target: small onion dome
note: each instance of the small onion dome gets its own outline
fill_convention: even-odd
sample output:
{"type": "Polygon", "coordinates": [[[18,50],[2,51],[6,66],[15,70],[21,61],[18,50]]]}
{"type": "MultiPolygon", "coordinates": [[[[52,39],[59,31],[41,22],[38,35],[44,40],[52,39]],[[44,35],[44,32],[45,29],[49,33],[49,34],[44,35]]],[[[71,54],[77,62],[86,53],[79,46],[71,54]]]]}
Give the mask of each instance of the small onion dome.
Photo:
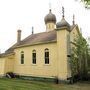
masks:
{"type": "Polygon", "coordinates": [[[49,11],[49,14],[46,15],[44,19],[46,25],[49,21],[50,22],[56,23],[56,16],[51,12],[51,8],[49,11]]]}
{"type": "Polygon", "coordinates": [[[66,27],[70,28],[70,25],[63,17],[62,20],[56,24],[56,28],[59,28],[66,27]]]}

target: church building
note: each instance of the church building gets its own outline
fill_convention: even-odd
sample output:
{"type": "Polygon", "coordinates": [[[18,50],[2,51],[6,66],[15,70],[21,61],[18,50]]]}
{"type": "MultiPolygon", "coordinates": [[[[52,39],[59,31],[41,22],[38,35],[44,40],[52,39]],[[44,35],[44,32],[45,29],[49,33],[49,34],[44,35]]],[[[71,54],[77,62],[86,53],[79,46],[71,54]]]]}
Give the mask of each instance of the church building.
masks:
{"type": "Polygon", "coordinates": [[[21,40],[21,30],[18,30],[17,33],[17,42],[11,47],[3,53],[0,54],[0,76],[4,76],[7,72],[12,72],[18,75],[23,76],[43,77],[48,78],[58,78],[58,80],[66,80],[71,77],[71,70],[69,60],[70,62],[71,53],[72,49],[70,48],[72,47],[71,42],[72,41],[74,40],[75,36],[77,36],[79,31],[78,25],[74,23],[74,16],[73,18],[73,22],[71,26],[65,19],[64,12],[64,8],[62,8],[62,13],[63,11],[62,17],[60,22],[57,22],[55,14],[52,13],[51,9],[50,9],[48,14],[45,16],[44,20],[46,27],[46,31],[44,32],[34,34],[32,30],[32,34],[26,37],[25,39],[21,40]]]}

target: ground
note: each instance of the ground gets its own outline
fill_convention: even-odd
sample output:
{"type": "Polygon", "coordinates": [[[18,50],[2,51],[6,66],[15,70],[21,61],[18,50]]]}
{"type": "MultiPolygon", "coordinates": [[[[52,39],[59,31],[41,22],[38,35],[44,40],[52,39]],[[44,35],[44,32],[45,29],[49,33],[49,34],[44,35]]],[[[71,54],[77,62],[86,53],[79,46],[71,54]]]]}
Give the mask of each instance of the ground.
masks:
{"type": "Polygon", "coordinates": [[[69,84],[56,84],[51,82],[47,82],[33,81],[28,80],[14,79],[9,79],[3,78],[5,79],[0,78],[0,90],[90,90],[90,82],[79,82],[71,85],[69,84]]]}

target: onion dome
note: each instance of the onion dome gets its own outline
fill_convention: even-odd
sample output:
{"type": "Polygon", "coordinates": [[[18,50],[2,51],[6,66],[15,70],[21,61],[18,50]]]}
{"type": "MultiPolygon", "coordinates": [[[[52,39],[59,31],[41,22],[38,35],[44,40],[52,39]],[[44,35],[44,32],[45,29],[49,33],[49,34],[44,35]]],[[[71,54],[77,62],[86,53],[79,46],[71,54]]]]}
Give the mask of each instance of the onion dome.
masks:
{"type": "Polygon", "coordinates": [[[56,24],[56,27],[59,28],[66,27],[70,28],[70,25],[63,17],[62,20],[56,24]]]}
{"type": "Polygon", "coordinates": [[[56,24],[57,29],[58,28],[62,28],[65,27],[70,28],[70,24],[65,20],[64,15],[64,7],[62,7],[62,15],[63,13],[61,21],[56,24]]]}
{"type": "Polygon", "coordinates": [[[46,15],[44,19],[46,25],[49,21],[50,22],[56,23],[56,16],[51,12],[51,8],[49,11],[49,14],[46,15]]]}

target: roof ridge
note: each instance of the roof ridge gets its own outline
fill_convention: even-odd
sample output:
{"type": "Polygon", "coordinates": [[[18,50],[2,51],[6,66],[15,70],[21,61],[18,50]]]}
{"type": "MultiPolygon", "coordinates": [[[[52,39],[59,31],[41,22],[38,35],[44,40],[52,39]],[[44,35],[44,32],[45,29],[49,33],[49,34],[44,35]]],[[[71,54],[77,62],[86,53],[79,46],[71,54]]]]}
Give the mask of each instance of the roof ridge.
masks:
{"type": "Polygon", "coordinates": [[[14,51],[15,47],[25,45],[31,45],[32,44],[33,45],[39,43],[45,43],[43,42],[47,43],[45,42],[51,42],[56,40],[57,39],[56,36],[56,30],[52,30],[54,31],[44,32],[33,34],[32,34],[28,36],[24,39],[21,41],[19,42],[21,43],[16,43],[6,50],[5,53],[6,54],[12,53],[14,51]]]}
{"type": "Polygon", "coordinates": [[[56,31],[54,30],[52,31],[46,32],[42,32],[29,35],[25,38],[22,40],[20,41],[22,42],[27,39],[31,36],[34,36],[39,34],[50,33],[56,31]]]}

